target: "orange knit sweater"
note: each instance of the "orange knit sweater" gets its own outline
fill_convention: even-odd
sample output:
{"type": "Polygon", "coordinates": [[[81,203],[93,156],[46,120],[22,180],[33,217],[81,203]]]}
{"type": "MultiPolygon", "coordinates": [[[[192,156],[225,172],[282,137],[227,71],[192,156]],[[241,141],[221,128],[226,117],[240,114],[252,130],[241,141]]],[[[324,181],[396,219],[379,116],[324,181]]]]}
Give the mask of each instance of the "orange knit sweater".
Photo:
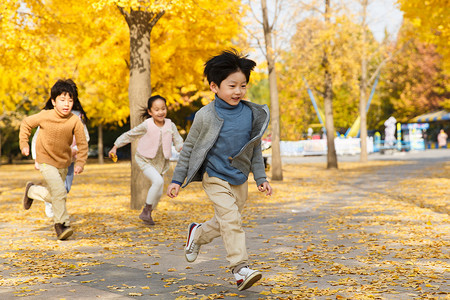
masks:
{"type": "Polygon", "coordinates": [[[26,117],[21,123],[19,137],[20,149],[29,146],[29,139],[32,128],[40,126],[39,134],[36,143],[36,161],[39,163],[46,163],[57,168],[66,168],[71,164],[72,158],[71,146],[74,135],[78,150],[75,166],[79,166],[84,167],[87,159],[88,147],[84,131],[83,125],[79,117],[71,113],[65,117],[59,114],[55,109],[50,110],[44,110],[34,115],[26,117]]]}

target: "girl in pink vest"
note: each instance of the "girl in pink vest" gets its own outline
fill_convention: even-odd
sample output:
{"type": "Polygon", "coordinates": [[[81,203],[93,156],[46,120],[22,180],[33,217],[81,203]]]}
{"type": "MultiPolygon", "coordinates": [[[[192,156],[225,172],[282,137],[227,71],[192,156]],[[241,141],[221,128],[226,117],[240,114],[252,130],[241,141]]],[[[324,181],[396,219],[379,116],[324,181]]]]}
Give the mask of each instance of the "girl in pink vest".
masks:
{"type": "Polygon", "coordinates": [[[135,159],[143,174],[150,180],[152,184],[148,192],[145,205],[139,217],[146,225],[155,225],[151,213],[156,207],[162,195],[164,183],[163,174],[169,169],[171,153],[172,141],[177,152],[181,151],[183,140],[178,131],[175,124],[171,120],[166,118],[167,112],[166,99],[158,95],[149,98],[147,108],[142,116],[146,121],[119,136],[114,143],[113,147],[109,152],[109,157],[116,157],[117,149],[131,143],[134,139],[139,138],[135,159]]]}

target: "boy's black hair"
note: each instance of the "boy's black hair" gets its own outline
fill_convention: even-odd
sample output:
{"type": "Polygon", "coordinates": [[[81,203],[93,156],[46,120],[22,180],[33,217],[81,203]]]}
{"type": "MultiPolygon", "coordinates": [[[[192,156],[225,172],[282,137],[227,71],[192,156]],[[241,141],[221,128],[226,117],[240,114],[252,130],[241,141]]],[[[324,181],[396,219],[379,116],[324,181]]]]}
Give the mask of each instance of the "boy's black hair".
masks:
{"type": "Polygon", "coordinates": [[[44,108],[45,110],[49,110],[54,108],[52,101],[56,99],[56,97],[65,93],[68,93],[73,100],[73,105],[72,110],[80,111],[80,115],[83,121],[86,123],[88,119],[86,114],[79,100],[78,95],[78,89],[75,83],[72,79],[59,79],[53,86],[51,89],[50,97],[47,101],[44,108]]]}
{"type": "Polygon", "coordinates": [[[219,88],[222,81],[227,78],[231,74],[240,71],[245,75],[247,82],[249,82],[250,74],[256,65],[256,64],[253,60],[247,59],[248,55],[244,55],[240,54],[236,49],[232,49],[223,51],[220,55],[215,56],[209,59],[205,64],[204,73],[209,83],[214,82],[219,88]]]}
{"type": "Polygon", "coordinates": [[[166,104],[166,99],[163,97],[159,95],[154,95],[149,98],[147,104],[147,108],[144,109],[142,114],[141,115],[141,116],[143,119],[147,119],[151,117],[149,113],[148,114],[148,110],[151,110],[151,108],[154,102],[155,101],[159,99],[163,100],[166,104]]]}

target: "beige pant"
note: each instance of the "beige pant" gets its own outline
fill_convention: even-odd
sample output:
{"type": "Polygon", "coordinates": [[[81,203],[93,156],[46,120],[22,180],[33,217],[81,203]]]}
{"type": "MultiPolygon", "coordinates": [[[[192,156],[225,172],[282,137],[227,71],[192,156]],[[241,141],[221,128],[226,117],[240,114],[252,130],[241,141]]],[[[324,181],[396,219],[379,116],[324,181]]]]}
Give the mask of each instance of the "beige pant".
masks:
{"type": "Polygon", "coordinates": [[[36,185],[31,186],[28,192],[28,197],[34,200],[44,201],[52,203],[52,208],[54,215],[53,219],[55,223],[60,223],[70,226],[69,217],[66,208],[67,193],[64,182],[68,171],[68,168],[59,169],[53,166],[43,163],[45,164],[39,164],[40,171],[46,182],[48,187],[36,185]]]}
{"type": "Polygon", "coordinates": [[[229,268],[233,271],[234,269],[238,270],[243,266],[248,265],[248,257],[245,238],[245,233],[242,227],[241,213],[246,201],[248,193],[248,182],[241,185],[232,185],[225,181],[216,177],[211,177],[205,172],[203,179],[203,187],[210,200],[212,201],[215,214],[210,220],[203,223],[196,231],[194,237],[194,242],[200,245],[209,243],[217,237],[222,236],[225,248],[227,252],[227,259],[229,262],[229,268]]]}

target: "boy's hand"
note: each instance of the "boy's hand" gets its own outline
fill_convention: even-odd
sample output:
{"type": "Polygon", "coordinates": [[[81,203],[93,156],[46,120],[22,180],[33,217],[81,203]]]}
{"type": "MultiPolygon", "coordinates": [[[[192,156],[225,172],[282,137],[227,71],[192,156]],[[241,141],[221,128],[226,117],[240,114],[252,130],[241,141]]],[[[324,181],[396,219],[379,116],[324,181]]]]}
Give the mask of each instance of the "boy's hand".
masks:
{"type": "Polygon", "coordinates": [[[175,183],[170,183],[167,190],[167,196],[169,196],[171,198],[175,198],[178,194],[180,189],[180,185],[175,183]]]}
{"type": "Polygon", "coordinates": [[[259,186],[258,185],[258,190],[261,192],[265,192],[266,190],[266,195],[268,196],[272,195],[272,188],[269,183],[269,182],[266,181],[263,183],[259,186]]]}
{"type": "Polygon", "coordinates": [[[76,165],[74,168],[74,174],[77,175],[81,174],[82,173],[84,168],[80,166],[76,165]]]}
{"type": "Polygon", "coordinates": [[[21,151],[22,155],[27,156],[30,154],[30,150],[29,146],[27,146],[21,149],[21,151]]]}

